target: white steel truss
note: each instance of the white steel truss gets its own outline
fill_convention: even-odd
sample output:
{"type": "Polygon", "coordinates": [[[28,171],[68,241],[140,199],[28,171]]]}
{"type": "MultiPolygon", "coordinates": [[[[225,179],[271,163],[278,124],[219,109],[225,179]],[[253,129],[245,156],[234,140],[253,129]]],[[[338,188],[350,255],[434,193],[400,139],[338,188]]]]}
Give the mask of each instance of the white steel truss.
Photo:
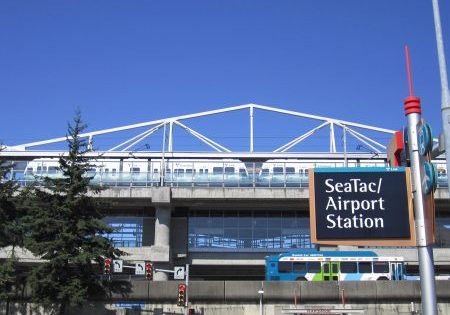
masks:
{"type": "MultiPolygon", "coordinates": [[[[273,150],[272,153],[285,153],[301,142],[310,137],[323,128],[329,126],[330,130],[329,135],[329,153],[337,153],[336,140],[336,127],[342,130],[344,137],[347,134],[355,138],[371,151],[375,153],[380,153],[386,150],[386,145],[380,143],[361,133],[364,130],[370,132],[374,132],[391,135],[396,131],[343,120],[308,114],[300,112],[255,104],[247,104],[237,106],[161,119],[113,128],[84,133],[79,136],[87,139],[91,148],[95,138],[107,134],[116,133],[146,127],[150,128],[108,149],[107,152],[127,152],[132,151],[135,146],[159,130],[163,128],[163,139],[162,152],[169,153],[174,153],[174,135],[173,130],[175,126],[183,129],[189,134],[196,138],[217,152],[228,153],[233,151],[183,123],[185,120],[216,115],[237,111],[248,110],[249,116],[249,148],[247,153],[254,153],[254,114],[255,110],[277,113],[295,117],[304,118],[320,122],[319,125],[304,133],[285,144],[273,150]],[[358,127],[359,131],[354,130],[358,127]]],[[[5,151],[27,151],[41,146],[67,141],[66,137],[60,137],[41,141],[27,143],[11,146],[6,146],[5,151]]],[[[347,152],[347,144],[345,139],[343,151],[347,152]]]]}

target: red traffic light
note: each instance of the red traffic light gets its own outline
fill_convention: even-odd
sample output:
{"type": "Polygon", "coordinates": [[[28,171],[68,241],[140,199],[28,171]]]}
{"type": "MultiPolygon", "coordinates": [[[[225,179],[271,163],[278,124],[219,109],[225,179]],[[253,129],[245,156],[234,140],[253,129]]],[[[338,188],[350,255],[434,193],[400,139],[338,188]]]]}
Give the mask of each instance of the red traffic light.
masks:
{"type": "Polygon", "coordinates": [[[145,265],[145,276],[147,280],[152,280],[153,278],[153,266],[151,262],[146,262],[145,265]]]}
{"type": "Polygon", "coordinates": [[[111,266],[112,260],[109,258],[105,258],[104,261],[104,274],[111,274],[111,266]]]}
{"type": "Polygon", "coordinates": [[[183,306],[184,307],[186,303],[186,285],[184,284],[179,284],[178,287],[178,301],[177,305],[179,306],[183,306]]]}

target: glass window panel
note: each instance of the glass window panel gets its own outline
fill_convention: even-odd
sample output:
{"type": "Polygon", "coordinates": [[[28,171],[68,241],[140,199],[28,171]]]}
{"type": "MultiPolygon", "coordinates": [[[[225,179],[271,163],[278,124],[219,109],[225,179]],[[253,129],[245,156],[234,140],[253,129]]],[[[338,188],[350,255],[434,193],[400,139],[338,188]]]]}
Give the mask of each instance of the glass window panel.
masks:
{"type": "Polygon", "coordinates": [[[288,273],[292,272],[292,263],[290,262],[280,261],[278,264],[278,271],[281,273],[288,273]]]}
{"type": "Polygon", "coordinates": [[[321,266],[320,262],[308,262],[308,272],[315,273],[317,273],[321,271],[321,266]]]}
{"type": "Polygon", "coordinates": [[[357,263],[355,262],[342,262],[340,263],[341,273],[357,273],[357,263]]]}
{"type": "Polygon", "coordinates": [[[239,229],[239,237],[242,238],[250,238],[252,237],[252,233],[251,229],[239,229]]]}
{"type": "Polygon", "coordinates": [[[376,273],[389,273],[389,263],[387,262],[374,262],[373,265],[373,272],[376,273]]]}
{"type": "Polygon", "coordinates": [[[254,239],[258,239],[267,238],[267,229],[254,229],[253,233],[253,237],[254,239]]]}
{"type": "Polygon", "coordinates": [[[306,262],[294,262],[293,265],[293,272],[306,272],[306,262]]]}
{"type": "Polygon", "coordinates": [[[359,273],[372,273],[372,263],[370,262],[359,262],[359,273]]]}

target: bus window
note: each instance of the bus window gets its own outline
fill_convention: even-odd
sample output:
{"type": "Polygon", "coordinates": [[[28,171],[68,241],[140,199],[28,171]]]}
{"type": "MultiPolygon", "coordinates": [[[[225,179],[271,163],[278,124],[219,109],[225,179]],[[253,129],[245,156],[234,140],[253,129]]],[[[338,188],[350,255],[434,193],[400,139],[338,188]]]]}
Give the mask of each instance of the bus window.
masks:
{"type": "Polygon", "coordinates": [[[293,272],[306,272],[306,262],[294,262],[293,265],[293,272]]]}
{"type": "Polygon", "coordinates": [[[288,273],[292,272],[292,264],[293,263],[289,262],[280,261],[278,265],[278,272],[283,273],[288,273]]]}
{"type": "Polygon", "coordinates": [[[388,262],[374,262],[373,265],[373,272],[376,273],[389,273],[389,266],[388,262]]]}
{"type": "Polygon", "coordinates": [[[355,262],[342,262],[340,263],[341,273],[357,273],[357,263],[355,262]]]}
{"type": "Polygon", "coordinates": [[[316,273],[321,271],[321,266],[320,262],[309,262],[308,265],[308,272],[312,273],[316,273]]]}
{"type": "Polygon", "coordinates": [[[370,262],[359,262],[359,273],[372,273],[372,263],[370,262]]]}
{"type": "Polygon", "coordinates": [[[223,170],[223,168],[221,167],[213,167],[213,174],[222,174],[223,170]]]}

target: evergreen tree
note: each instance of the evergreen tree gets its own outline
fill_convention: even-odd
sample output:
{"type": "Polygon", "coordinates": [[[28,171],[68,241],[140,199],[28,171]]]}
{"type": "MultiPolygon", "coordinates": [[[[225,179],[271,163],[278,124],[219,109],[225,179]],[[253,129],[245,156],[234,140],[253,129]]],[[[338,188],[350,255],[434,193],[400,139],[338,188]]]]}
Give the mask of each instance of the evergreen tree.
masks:
{"type": "Polygon", "coordinates": [[[29,204],[29,213],[28,218],[29,232],[26,247],[45,261],[32,270],[29,279],[35,302],[58,311],[59,315],[64,313],[66,309],[80,306],[87,301],[89,297],[97,297],[107,292],[99,274],[102,268],[104,257],[113,257],[122,253],[112,247],[111,241],[102,236],[112,231],[102,220],[102,215],[99,210],[99,202],[91,196],[99,192],[99,189],[90,185],[90,179],[87,174],[91,166],[86,155],[90,150],[87,141],[79,136],[86,127],[82,122],[80,113],[77,112],[72,125],[69,123],[67,136],[68,150],[68,155],[59,157],[59,170],[63,175],[59,178],[45,178],[43,187],[34,189],[34,195],[29,204]]]}
{"type": "Polygon", "coordinates": [[[0,301],[6,301],[6,312],[8,313],[10,299],[14,297],[20,284],[23,280],[17,269],[17,261],[15,253],[16,248],[23,246],[24,232],[23,221],[24,213],[23,209],[19,206],[19,200],[25,195],[25,191],[19,192],[19,187],[6,175],[11,171],[12,163],[0,159],[0,247],[7,255],[6,259],[0,264],[0,301]]]}

